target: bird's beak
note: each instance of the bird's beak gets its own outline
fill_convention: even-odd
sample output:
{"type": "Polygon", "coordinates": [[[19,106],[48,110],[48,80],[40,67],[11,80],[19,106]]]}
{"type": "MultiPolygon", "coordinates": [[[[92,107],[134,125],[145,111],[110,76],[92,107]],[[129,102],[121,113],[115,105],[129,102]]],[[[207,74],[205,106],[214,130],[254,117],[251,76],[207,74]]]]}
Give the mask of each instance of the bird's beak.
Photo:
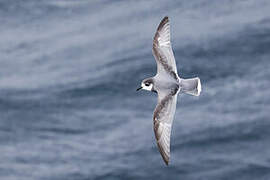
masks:
{"type": "Polygon", "coordinates": [[[140,87],[135,91],[138,91],[143,88],[141,87],[140,87]]]}

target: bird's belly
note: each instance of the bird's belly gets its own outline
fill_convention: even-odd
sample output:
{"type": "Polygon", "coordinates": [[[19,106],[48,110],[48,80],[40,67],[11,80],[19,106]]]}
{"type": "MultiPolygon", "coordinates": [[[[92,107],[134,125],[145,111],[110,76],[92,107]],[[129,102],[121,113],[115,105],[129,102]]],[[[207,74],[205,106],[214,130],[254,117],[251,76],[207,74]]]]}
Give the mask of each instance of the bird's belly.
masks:
{"type": "Polygon", "coordinates": [[[172,82],[165,81],[157,83],[157,89],[165,92],[169,92],[174,95],[175,94],[178,92],[180,87],[178,83],[172,82]]]}

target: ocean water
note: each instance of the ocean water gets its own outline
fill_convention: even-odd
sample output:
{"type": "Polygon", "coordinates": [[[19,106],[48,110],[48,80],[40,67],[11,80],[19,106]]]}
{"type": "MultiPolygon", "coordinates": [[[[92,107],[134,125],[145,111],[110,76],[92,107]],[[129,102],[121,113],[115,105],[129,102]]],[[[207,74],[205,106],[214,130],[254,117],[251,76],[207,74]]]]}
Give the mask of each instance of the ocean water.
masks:
{"type": "Polygon", "coordinates": [[[0,0],[0,180],[48,180],[167,179],[202,180],[270,180],[270,0],[213,1],[207,0],[153,1],[43,0],[12,1],[0,0]],[[152,114],[156,104],[156,94],[143,91],[135,92],[142,79],[155,75],[156,69],[155,61],[152,55],[152,38],[159,23],[165,15],[169,16],[171,23],[171,38],[179,74],[182,78],[200,77],[202,82],[202,92],[200,97],[194,97],[183,94],[179,96],[173,127],[171,141],[171,161],[169,166],[165,165],[156,146],[153,130],[152,114]]]}

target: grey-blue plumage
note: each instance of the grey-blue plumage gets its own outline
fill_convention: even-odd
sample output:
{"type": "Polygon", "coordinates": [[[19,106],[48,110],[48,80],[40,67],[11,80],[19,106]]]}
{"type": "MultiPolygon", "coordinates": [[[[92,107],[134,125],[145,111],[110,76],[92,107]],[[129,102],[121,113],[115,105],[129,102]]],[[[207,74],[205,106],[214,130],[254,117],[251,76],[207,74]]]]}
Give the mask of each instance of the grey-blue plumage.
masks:
{"type": "Polygon", "coordinates": [[[164,17],[159,25],[154,37],[153,44],[153,54],[155,58],[157,65],[157,74],[153,77],[143,80],[139,89],[143,89],[155,92],[158,94],[158,102],[153,115],[155,137],[156,137],[158,147],[164,161],[168,165],[170,157],[170,142],[171,128],[176,108],[177,98],[178,93],[185,93],[197,96],[199,96],[201,91],[201,85],[200,80],[198,77],[190,79],[183,79],[178,76],[176,64],[170,41],[170,26],[168,17],[164,17]]]}

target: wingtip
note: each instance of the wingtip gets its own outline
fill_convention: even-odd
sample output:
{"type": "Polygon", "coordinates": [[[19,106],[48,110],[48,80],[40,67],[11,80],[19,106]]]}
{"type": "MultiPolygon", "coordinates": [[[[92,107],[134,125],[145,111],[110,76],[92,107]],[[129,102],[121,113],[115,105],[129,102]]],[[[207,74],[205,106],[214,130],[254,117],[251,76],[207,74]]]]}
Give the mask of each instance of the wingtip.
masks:
{"type": "Polygon", "coordinates": [[[167,24],[165,23],[169,22],[169,17],[167,16],[165,16],[162,20],[160,24],[167,24]]]}
{"type": "Polygon", "coordinates": [[[167,16],[165,16],[161,21],[158,27],[158,30],[160,30],[165,24],[169,22],[169,17],[167,16]]]}
{"type": "Polygon", "coordinates": [[[169,18],[170,17],[166,16],[162,19],[165,20],[169,20],[169,18]]]}
{"type": "Polygon", "coordinates": [[[166,165],[167,167],[169,164],[169,157],[166,157],[162,152],[161,155],[164,162],[166,165]]]}
{"type": "Polygon", "coordinates": [[[159,143],[158,144],[158,148],[163,160],[168,167],[169,163],[169,158],[170,160],[169,155],[167,155],[161,147],[159,143]]]}

